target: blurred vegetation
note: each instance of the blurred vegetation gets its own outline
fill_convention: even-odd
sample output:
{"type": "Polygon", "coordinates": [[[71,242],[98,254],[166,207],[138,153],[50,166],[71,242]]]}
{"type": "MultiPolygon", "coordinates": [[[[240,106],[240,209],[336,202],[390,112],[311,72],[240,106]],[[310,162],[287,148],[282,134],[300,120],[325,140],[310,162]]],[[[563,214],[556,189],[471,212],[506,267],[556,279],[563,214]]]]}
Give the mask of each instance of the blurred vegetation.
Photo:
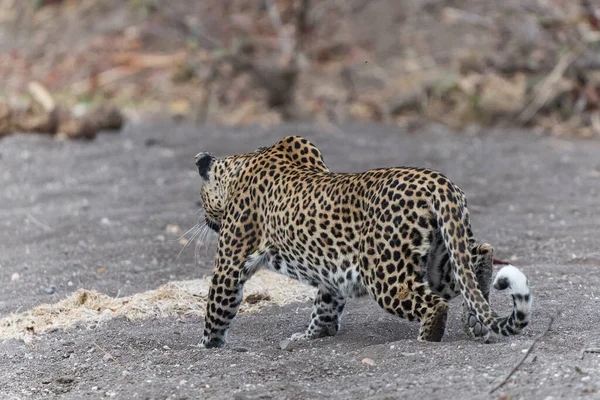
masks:
{"type": "Polygon", "coordinates": [[[494,1],[460,0],[166,0],[0,0],[0,98],[12,108],[24,107],[33,95],[28,89],[33,81],[42,85],[56,102],[73,111],[113,104],[133,116],[161,112],[202,123],[227,124],[272,124],[287,120],[309,120],[332,124],[355,120],[411,125],[427,118],[455,128],[474,126],[532,127],[537,131],[563,136],[600,137],[600,6],[590,0],[516,0],[494,1]]]}

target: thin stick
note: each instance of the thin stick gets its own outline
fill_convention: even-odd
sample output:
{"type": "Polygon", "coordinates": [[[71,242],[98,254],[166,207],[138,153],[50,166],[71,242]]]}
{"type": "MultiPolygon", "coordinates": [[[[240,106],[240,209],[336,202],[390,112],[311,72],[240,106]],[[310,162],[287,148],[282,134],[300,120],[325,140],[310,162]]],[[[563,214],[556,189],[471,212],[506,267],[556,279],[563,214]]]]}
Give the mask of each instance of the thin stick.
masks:
{"type": "Polygon", "coordinates": [[[282,54],[285,59],[291,58],[294,50],[294,45],[292,42],[290,35],[288,31],[281,21],[281,17],[274,0],[265,0],[265,4],[267,8],[268,14],[272,25],[277,32],[281,49],[282,54]]]}
{"type": "Polygon", "coordinates": [[[109,353],[103,348],[95,342],[93,344],[100,350],[112,359],[121,369],[126,370],[128,370],[120,363],[119,363],[117,359],[109,353]]]}
{"type": "Polygon", "coordinates": [[[518,117],[519,122],[523,125],[530,121],[533,117],[547,102],[553,93],[553,89],[563,76],[572,63],[576,61],[581,54],[579,53],[569,52],[561,57],[555,67],[534,89],[533,95],[529,103],[522,111],[518,117]]]}
{"type": "Polygon", "coordinates": [[[546,329],[534,339],[523,356],[521,358],[503,379],[489,391],[490,395],[492,393],[504,385],[523,363],[532,351],[536,343],[547,334],[550,330],[554,321],[555,316],[551,316],[550,320],[546,329]]]}
{"type": "Polygon", "coordinates": [[[26,214],[27,217],[32,223],[41,228],[48,231],[51,231],[52,229],[51,227],[45,224],[44,224],[38,220],[32,215],[29,213],[26,214]]]}
{"type": "Polygon", "coordinates": [[[28,89],[33,98],[43,107],[46,112],[52,112],[56,106],[54,100],[48,91],[41,83],[36,81],[33,81],[28,84],[28,89]]]}

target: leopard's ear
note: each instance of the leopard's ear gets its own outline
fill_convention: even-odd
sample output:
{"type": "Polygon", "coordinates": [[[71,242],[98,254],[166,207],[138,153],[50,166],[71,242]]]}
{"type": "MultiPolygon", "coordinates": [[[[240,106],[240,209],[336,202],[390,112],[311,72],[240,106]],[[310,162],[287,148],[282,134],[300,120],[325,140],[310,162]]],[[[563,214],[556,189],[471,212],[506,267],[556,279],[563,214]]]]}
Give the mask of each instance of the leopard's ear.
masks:
{"type": "Polygon", "coordinates": [[[195,157],[195,163],[198,169],[200,175],[203,179],[208,180],[209,178],[209,172],[212,165],[215,159],[215,158],[211,153],[205,152],[200,152],[195,157]]]}

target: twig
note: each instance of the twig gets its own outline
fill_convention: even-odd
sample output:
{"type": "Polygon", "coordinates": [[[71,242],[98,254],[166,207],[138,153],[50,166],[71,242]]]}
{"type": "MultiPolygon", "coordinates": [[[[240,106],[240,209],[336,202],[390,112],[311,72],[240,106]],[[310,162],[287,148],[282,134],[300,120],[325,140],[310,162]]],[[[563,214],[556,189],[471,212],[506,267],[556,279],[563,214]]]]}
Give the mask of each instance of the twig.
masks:
{"type": "Polygon", "coordinates": [[[282,53],[284,59],[284,63],[287,63],[291,58],[293,54],[294,50],[294,46],[288,30],[283,25],[280,14],[274,1],[275,0],[265,0],[265,4],[267,8],[269,17],[273,26],[276,30],[278,34],[282,53]]]}
{"type": "Polygon", "coordinates": [[[126,370],[127,370],[116,358],[109,353],[103,348],[95,342],[93,344],[100,350],[113,360],[121,369],[126,370]]]}
{"type": "Polygon", "coordinates": [[[48,231],[51,231],[52,229],[51,227],[45,224],[44,224],[38,220],[32,215],[29,213],[26,214],[27,217],[32,223],[41,228],[48,231]]]}
{"type": "Polygon", "coordinates": [[[28,90],[32,96],[38,103],[42,105],[42,106],[46,112],[51,112],[56,108],[55,103],[52,97],[46,88],[40,83],[36,81],[31,81],[28,86],[28,90]]]}
{"type": "Polygon", "coordinates": [[[127,66],[119,66],[102,72],[90,78],[74,83],[71,87],[74,94],[79,95],[83,94],[89,91],[93,91],[98,87],[104,86],[118,81],[133,75],[141,71],[141,69],[127,66]]]}
{"type": "Polygon", "coordinates": [[[579,53],[570,52],[561,57],[555,67],[542,82],[535,87],[533,95],[530,102],[522,111],[518,117],[519,122],[523,125],[530,121],[533,117],[548,101],[553,94],[555,85],[558,83],[571,64],[576,61],[581,54],[579,53]]]}
{"type": "Polygon", "coordinates": [[[171,54],[141,53],[131,52],[125,52],[117,54],[111,58],[112,62],[118,65],[141,69],[165,68],[182,64],[185,60],[187,54],[183,51],[178,51],[178,52],[171,54]]]}
{"type": "Polygon", "coordinates": [[[600,353],[600,347],[593,347],[589,348],[585,348],[581,350],[580,354],[580,358],[583,359],[586,352],[587,353],[600,353]]]}
{"type": "Polygon", "coordinates": [[[534,339],[528,348],[525,353],[521,358],[503,379],[497,384],[489,391],[490,394],[494,392],[502,386],[504,385],[523,363],[533,349],[536,343],[547,334],[550,330],[555,319],[555,316],[552,316],[545,330],[534,339]]]}

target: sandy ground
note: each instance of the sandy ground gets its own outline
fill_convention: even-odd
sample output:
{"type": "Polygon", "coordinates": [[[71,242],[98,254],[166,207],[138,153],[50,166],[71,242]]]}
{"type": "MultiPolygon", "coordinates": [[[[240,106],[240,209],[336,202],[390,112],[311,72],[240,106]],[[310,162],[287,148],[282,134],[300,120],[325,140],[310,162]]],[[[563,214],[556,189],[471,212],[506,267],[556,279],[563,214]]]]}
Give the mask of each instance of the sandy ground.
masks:
{"type": "MultiPolygon", "coordinates": [[[[103,135],[93,142],[59,142],[43,136],[21,135],[0,140],[0,319],[44,303],[55,303],[83,287],[119,298],[154,289],[170,281],[198,279],[210,272],[214,250],[214,239],[195,256],[193,245],[176,260],[181,247],[170,225],[178,225],[184,232],[197,222],[198,180],[192,158],[201,149],[224,155],[271,144],[286,134],[302,134],[320,147],[330,168],[339,171],[358,171],[374,167],[401,165],[429,166],[442,170],[464,189],[469,199],[476,236],[495,245],[498,258],[511,260],[529,276],[535,298],[533,322],[519,337],[499,338],[486,345],[467,339],[461,330],[459,303],[453,305],[443,343],[417,343],[418,325],[389,316],[368,299],[351,301],[337,337],[293,344],[288,350],[281,350],[278,342],[306,326],[311,303],[302,302],[240,315],[233,323],[227,348],[206,351],[196,348],[203,327],[199,317],[183,316],[132,321],[122,318],[96,323],[78,323],[72,328],[36,336],[30,345],[18,340],[0,341],[0,399],[59,397],[69,399],[114,397],[120,399],[323,399],[328,398],[519,399],[600,398],[600,354],[580,355],[581,349],[600,344],[600,216],[598,212],[600,189],[600,143],[558,141],[523,132],[492,131],[477,135],[456,135],[434,126],[406,129],[368,125],[351,125],[339,130],[307,125],[290,125],[267,130],[256,128],[222,129],[156,122],[127,128],[121,135],[103,135]],[[558,315],[551,331],[538,342],[532,354],[506,385],[490,396],[487,391],[511,369],[553,315],[558,315]]],[[[503,313],[510,309],[510,300],[502,293],[492,293],[492,304],[503,313]]]]}

